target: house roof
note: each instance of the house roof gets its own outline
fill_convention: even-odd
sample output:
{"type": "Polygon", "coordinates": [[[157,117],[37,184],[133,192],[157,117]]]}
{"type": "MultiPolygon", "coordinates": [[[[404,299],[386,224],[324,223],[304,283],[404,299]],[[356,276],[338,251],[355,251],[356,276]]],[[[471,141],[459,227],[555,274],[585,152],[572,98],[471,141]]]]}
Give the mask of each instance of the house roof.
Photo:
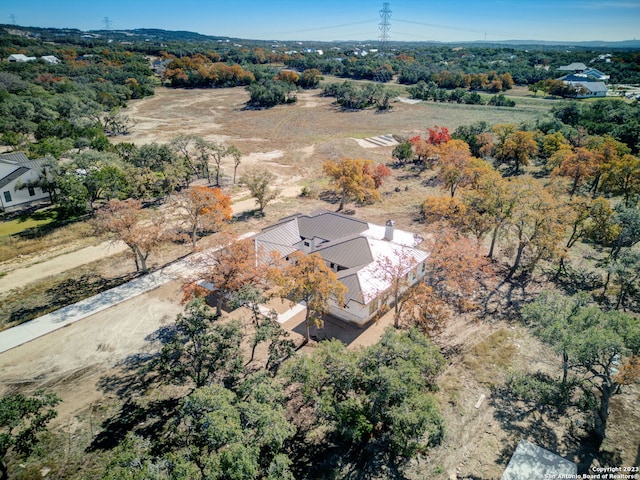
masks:
{"type": "Polygon", "coordinates": [[[6,153],[0,154],[0,160],[2,160],[10,162],[15,162],[18,164],[22,164],[29,161],[28,157],[22,152],[15,152],[11,153],[6,153]]]}
{"type": "Polygon", "coordinates": [[[561,66],[557,69],[560,71],[583,71],[587,69],[588,67],[583,63],[579,63],[575,62],[565,66],[561,66]]]}
{"type": "Polygon", "coordinates": [[[368,223],[360,220],[356,219],[334,212],[319,210],[307,215],[301,215],[297,216],[301,237],[306,239],[319,238],[327,241],[331,241],[351,235],[358,234],[368,229],[368,223]]]}
{"type": "Polygon", "coordinates": [[[24,167],[19,167],[4,177],[0,179],[0,189],[4,187],[21,176],[22,175],[29,170],[28,168],[24,167]]]}
{"type": "Polygon", "coordinates": [[[18,167],[26,167],[29,169],[39,170],[50,161],[46,158],[34,159],[30,159],[22,152],[15,152],[9,153],[0,154],[0,164],[10,165],[18,167]]]}
{"type": "Polygon", "coordinates": [[[345,298],[346,303],[351,300],[366,304],[391,286],[389,271],[403,275],[428,257],[428,253],[416,248],[423,240],[416,234],[393,228],[393,235],[391,241],[385,238],[387,227],[369,223],[333,212],[318,211],[308,215],[298,214],[286,218],[264,230],[255,239],[258,248],[268,251],[275,250],[283,257],[301,248],[304,239],[314,239],[311,253],[319,253],[326,262],[340,267],[337,273],[339,279],[348,289],[345,298]]]}
{"type": "Polygon", "coordinates": [[[373,257],[369,247],[367,238],[363,237],[359,235],[355,235],[320,245],[315,251],[319,253],[325,261],[346,267],[347,269],[367,265],[373,261],[373,257]]]}
{"type": "Polygon", "coordinates": [[[523,439],[520,441],[503,474],[500,480],[537,480],[545,478],[577,478],[577,465],[574,463],[547,450],[537,446],[523,439]]]}
{"type": "Polygon", "coordinates": [[[587,91],[596,93],[599,92],[607,92],[608,88],[604,82],[584,81],[565,81],[565,83],[574,87],[584,87],[587,91]]]}
{"type": "Polygon", "coordinates": [[[13,54],[8,57],[8,61],[25,62],[32,61],[36,60],[36,57],[29,57],[23,54],[13,54]]]}
{"type": "Polygon", "coordinates": [[[589,82],[598,81],[594,78],[588,76],[583,73],[579,74],[573,73],[569,73],[571,74],[568,74],[558,78],[557,80],[559,80],[567,82],[571,81],[572,82],[589,82]]]}

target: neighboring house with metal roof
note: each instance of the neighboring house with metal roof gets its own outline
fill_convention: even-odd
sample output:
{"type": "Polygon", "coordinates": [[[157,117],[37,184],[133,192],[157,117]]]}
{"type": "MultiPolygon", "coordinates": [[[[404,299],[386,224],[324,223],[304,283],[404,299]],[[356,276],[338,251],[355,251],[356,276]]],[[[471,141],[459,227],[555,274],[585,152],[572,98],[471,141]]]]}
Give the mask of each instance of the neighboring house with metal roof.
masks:
{"type": "Polygon", "coordinates": [[[588,69],[588,67],[583,63],[579,63],[575,62],[568,65],[558,67],[558,71],[572,72],[576,73],[580,73],[588,69]]]}
{"type": "Polygon", "coordinates": [[[60,63],[60,59],[53,55],[47,55],[45,56],[41,56],[40,58],[47,63],[54,65],[56,65],[60,63]]]}
{"type": "Polygon", "coordinates": [[[573,87],[576,91],[575,95],[571,95],[575,98],[584,98],[605,97],[607,93],[608,89],[604,82],[590,81],[569,81],[565,80],[564,83],[573,87]]]}
{"type": "Polygon", "coordinates": [[[0,211],[15,210],[35,203],[49,200],[49,194],[38,187],[30,185],[38,180],[41,173],[49,161],[45,158],[30,161],[24,153],[6,153],[0,155],[0,211]]]}
{"type": "Polygon", "coordinates": [[[256,248],[260,255],[267,255],[274,251],[287,260],[292,251],[320,254],[327,265],[347,288],[343,305],[339,305],[332,301],[330,313],[339,318],[362,326],[377,315],[384,304],[393,301],[387,293],[391,287],[393,275],[405,276],[411,286],[425,275],[425,262],[429,253],[417,248],[423,239],[417,234],[396,229],[392,221],[388,221],[386,226],[377,225],[334,212],[320,210],[307,215],[299,214],[284,218],[276,224],[266,228],[255,239],[256,248]]]}
{"type": "Polygon", "coordinates": [[[523,439],[519,443],[506,468],[500,480],[529,480],[552,479],[571,479],[582,478],[577,476],[577,465],[574,463],[547,450],[537,446],[523,439]]]}
{"type": "Polygon", "coordinates": [[[10,62],[15,62],[20,63],[34,61],[38,59],[35,57],[29,57],[23,54],[13,54],[9,56],[7,60],[10,62]]]}

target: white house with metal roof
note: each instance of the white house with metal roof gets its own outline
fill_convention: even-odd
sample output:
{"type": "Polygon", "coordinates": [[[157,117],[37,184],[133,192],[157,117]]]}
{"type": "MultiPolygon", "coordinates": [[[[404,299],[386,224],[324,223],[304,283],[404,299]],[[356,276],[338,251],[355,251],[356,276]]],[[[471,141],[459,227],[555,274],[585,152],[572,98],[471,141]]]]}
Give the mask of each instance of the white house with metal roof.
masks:
{"type": "Polygon", "coordinates": [[[32,204],[38,202],[49,200],[49,194],[40,188],[32,185],[39,177],[49,161],[45,158],[33,160],[28,159],[24,153],[19,152],[17,153],[10,153],[0,154],[0,210],[4,211],[11,210],[15,210],[32,204]]]}
{"type": "Polygon", "coordinates": [[[571,81],[565,80],[564,83],[574,88],[576,91],[575,95],[571,95],[575,98],[584,98],[605,97],[607,93],[608,89],[604,82],[588,81],[571,81]]]}
{"type": "Polygon", "coordinates": [[[276,251],[281,258],[287,259],[292,252],[317,253],[321,255],[328,267],[337,274],[338,278],[347,288],[343,305],[332,302],[330,313],[339,318],[362,326],[375,317],[383,305],[392,301],[387,293],[391,287],[393,277],[397,275],[406,277],[410,286],[416,283],[425,275],[425,262],[429,253],[416,247],[424,240],[419,235],[394,228],[393,221],[388,221],[384,227],[334,212],[322,210],[307,214],[297,214],[283,219],[276,224],[266,228],[255,239],[256,248],[260,255],[276,251]]]}

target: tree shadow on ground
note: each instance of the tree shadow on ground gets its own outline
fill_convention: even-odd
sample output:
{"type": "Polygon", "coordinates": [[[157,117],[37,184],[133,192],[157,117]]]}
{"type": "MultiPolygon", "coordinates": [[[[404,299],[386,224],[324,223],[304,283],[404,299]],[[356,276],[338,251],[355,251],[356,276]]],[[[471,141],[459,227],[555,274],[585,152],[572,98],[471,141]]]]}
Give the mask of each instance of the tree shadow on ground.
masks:
{"type": "Polygon", "coordinates": [[[329,190],[324,190],[318,194],[318,198],[323,201],[324,201],[333,205],[335,205],[339,204],[340,200],[340,196],[333,191],[329,190]]]}
{"type": "MultiPolygon", "coordinates": [[[[136,396],[141,397],[152,387],[158,385],[160,381],[156,367],[160,356],[156,353],[141,353],[131,355],[115,366],[120,368],[115,374],[105,376],[99,379],[97,385],[103,392],[114,394],[125,402],[117,413],[102,423],[102,430],[94,439],[86,451],[107,450],[114,448],[125,438],[128,433],[133,431],[147,438],[158,438],[165,428],[166,424],[173,416],[181,397],[163,399],[144,403],[134,400],[136,396]]],[[[162,344],[172,341],[176,331],[174,323],[161,327],[147,336],[144,340],[157,344],[162,344]]]]}
{"type": "Polygon", "coordinates": [[[117,373],[100,378],[97,383],[98,388],[104,392],[114,394],[121,399],[130,398],[131,396],[140,395],[147,391],[157,380],[157,376],[152,370],[158,355],[148,354],[135,354],[129,356],[124,360],[116,365],[117,373]]]}
{"type": "MultiPolygon", "coordinates": [[[[365,445],[361,447],[348,448],[336,439],[330,436],[321,443],[315,443],[313,448],[296,449],[290,453],[294,468],[293,473],[295,478],[362,480],[379,480],[383,479],[394,480],[407,480],[408,478],[402,473],[400,465],[396,465],[390,461],[387,448],[382,445],[365,445]]],[[[308,445],[307,436],[309,432],[299,429],[292,441],[292,445],[308,445]]]]}
{"type": "Polygon", "coordinates": [[[508,320],[513,318],[528,301],[530,296],[527,292],[527,287],[532,281],[527,277],[518,276],[507,280],[505,279],[490,292],[486,296],[481,304],[483,309],[482,318],[492,318],[496,320],[508,320]]]}
{"type": "MultiPolygon", "coordinates": [[[[502,429],[508,436],[498,458],[498,463],[506,467],[520,440],[526,439],[540,447],[562,456],[577,464],[579,473],[589,473],[589,468],[598,454],[599,445],[594,440],[592,435],[579,426],[580,420],[574,417],[580,416],[578,411],[566,409],[572,408],[566,403],[569,397],[551,397],[542,402],[529,398],[523,398],[513,393],[507,384],[494,389],[489,399],[490,404],[494,407],[494,417],[500,424],[502,429]],[[566,428],[558,428],[561,420],[565,421],[566,428]]],[[[537,373],[529,376],[543,383],[547,382],[551,385],[555,381],[550,377],[541,373],[537,373]]]]}
{"type": "Polygon", "coordinates": [[[132,273],[110,278],[92,272],[83,275],[78,278],[70,278],[49,288],[32,304],[25,304],[23,301],[13,307],[8,303],[9,312],[7,324],[19,324],[33,319],[47,313],[75,303],[79,301],[128,282],[139,274],[132,273]]]}
{"type": "Polygon", "coordinates": [[[261,212],[258,208],[249,210],[243,211],[233,215],[233,222],[246,222],[253,219],[261,219],[265,217],[264,211],[261,212]]]}
{"type": "Polygon", "coordinates": [[[170,398],[151,402],[144,406],[130,399],[123,404],[119,412],[102,423],[102,431],[98,433],[86,450],[90,452],[101,450],[110,450],[118,446],[124,439],[128,433],[133,431],[147,438],[159,438],[164,430],[167,423],[174,415],[180,401],[180,398],[170,398]]]}
{"type": "Polygon", "coordinates": [[[553,276],[554,283],[568,295],[574,295],[580,292],[590,292],[602,289],[604,285],[602,277],[598,274],[594,272],[584,271],[574,268],[570,265],[566,265],[564,270],[561,274],[553,276]]]}

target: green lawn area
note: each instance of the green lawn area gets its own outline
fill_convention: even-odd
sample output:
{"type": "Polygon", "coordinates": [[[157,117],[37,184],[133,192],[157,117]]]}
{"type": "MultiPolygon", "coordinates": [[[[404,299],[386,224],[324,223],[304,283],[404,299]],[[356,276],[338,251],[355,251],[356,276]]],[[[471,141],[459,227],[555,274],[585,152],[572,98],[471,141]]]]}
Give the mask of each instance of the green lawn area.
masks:
{"type": "Polygon", "coordinates": [[[57,221],[57,212],[53,209],[48,209],[42,210],[22,215],[7,221],[0,221],[0,237],[4,236],[17,234],[34,227],[45,225],[57,221]]]}

